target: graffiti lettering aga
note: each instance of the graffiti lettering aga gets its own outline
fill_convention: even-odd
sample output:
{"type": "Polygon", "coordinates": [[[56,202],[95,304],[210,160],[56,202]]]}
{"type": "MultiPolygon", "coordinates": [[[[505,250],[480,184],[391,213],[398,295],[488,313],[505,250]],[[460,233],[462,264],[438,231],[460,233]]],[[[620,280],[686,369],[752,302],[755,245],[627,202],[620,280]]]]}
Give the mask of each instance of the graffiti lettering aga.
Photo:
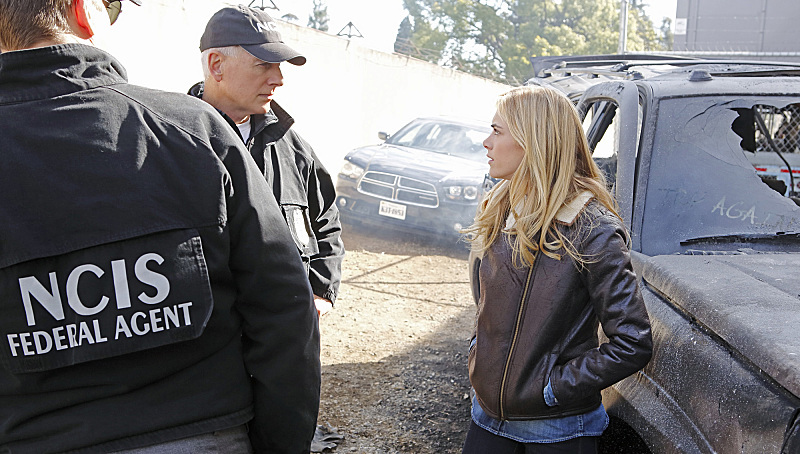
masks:
{"type": "Polygon", "coordinates": [[[758,215],[758,211],[755,205],[749,205],[744,202],[738,201],[728,201],[725,195],[712,208],[711,212],[725,218],[737,220],[753,225],[757,224],[775,229],[795,230],[800,228],[800,221],[794,217],[787,217],[784,215],[777,215],[769,212],[758,215]]]}

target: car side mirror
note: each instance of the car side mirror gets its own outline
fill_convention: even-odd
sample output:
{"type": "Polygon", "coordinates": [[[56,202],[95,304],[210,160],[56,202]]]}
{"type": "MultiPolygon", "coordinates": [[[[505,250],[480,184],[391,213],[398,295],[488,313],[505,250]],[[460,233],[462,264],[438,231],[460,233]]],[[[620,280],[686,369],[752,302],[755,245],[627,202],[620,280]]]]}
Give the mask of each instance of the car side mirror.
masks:
{"type": "Polygon", "coordinates": [[[382,131],[377,133],[380,140],[385,141],[391,136],[387,133],[382,131]]]}

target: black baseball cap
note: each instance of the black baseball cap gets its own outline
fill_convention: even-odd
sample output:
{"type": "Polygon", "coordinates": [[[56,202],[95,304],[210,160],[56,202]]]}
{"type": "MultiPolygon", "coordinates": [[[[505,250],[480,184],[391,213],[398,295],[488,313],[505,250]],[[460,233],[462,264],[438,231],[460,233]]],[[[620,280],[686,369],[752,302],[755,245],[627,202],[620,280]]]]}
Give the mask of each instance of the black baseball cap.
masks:
{"type": "Polygon", "coordinates": [[[240,46],[257,58],[268,63],[279,63],[285,61],[295,65],[302,65],[306,63],[306,58],[283,42],[276,23],[268,14],[261,10],[240,5],[220,9],[211,17],[200,40],[200,51],[211,48],[233,46],[240,46]]]}

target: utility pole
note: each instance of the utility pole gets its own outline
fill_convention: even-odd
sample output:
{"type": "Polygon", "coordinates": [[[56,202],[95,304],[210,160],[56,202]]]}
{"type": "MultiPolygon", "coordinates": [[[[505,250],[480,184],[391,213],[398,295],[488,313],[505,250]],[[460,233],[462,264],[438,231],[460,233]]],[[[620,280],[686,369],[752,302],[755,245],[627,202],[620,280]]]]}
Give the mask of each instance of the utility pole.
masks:
{"type": "Polygon", "coordinates": [[[628,11],[628,0],[620,0],[620,32],[618,50],[618,54],[625,54],[626,52],[627,29],[628,11]]]}

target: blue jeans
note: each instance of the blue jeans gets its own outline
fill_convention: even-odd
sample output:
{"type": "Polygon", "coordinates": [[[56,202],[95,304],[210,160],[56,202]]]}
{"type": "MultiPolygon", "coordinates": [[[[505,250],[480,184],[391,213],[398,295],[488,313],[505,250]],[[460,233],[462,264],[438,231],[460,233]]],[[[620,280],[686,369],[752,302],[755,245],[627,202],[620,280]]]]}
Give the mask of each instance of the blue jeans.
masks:
{"type": "Polygon", "coordinates": [[[497,454],[597,454],[599,437],[587,436],[582,436],[565,441],[553,443],[524,443],[493,434],[472,422],[461,454],[484,454],[488,453],[497,454]]]}
{"type": "Polygon", "coordinates": [[[108,454],[235,454],[252,454],[253,450],[250,443],[246,426],[242,425],[230,429],[222,430],[150,446],[128,450],[118,451],[108,454]]]}

